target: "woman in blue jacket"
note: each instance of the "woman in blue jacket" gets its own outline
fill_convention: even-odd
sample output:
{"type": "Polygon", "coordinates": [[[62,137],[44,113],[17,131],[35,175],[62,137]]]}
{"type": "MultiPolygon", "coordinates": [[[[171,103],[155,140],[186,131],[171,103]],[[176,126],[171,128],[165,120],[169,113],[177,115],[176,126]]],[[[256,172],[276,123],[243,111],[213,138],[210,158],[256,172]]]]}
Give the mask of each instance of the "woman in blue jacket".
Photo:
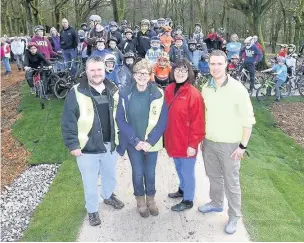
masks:
{"type": "Polygon", "coordinates": [[[232,55],[236,54],[240,54],[239,53],[241,49],[241,43],[239,41],[238,35],[236,34],[232,34],[230,38],[231,41],[227,44],[227,56],[228,60],[230,60],[232,56],[232,55]]]}
{"type": "Polygon", "coordinates": [[[117,109],[116,118],[118,129],[119,144],[116,151],[122,156],[127,151],[132,167],[132,178],[134,190],[134,194],[137,201],[137,209],[142,217],[149,217],[149,211],[152,216],[157,216],[159,212],[154,198],[156,192],[155,187],[155,171],[158,152],[163,148],[163,141],[162,136],[166,127],[168,110],[162,89],[149,81],[152,73],[152,68],[148,60],[144,59],[134,65],[133,72],[135,82],[120,91],[120,95],[117,109]]]}

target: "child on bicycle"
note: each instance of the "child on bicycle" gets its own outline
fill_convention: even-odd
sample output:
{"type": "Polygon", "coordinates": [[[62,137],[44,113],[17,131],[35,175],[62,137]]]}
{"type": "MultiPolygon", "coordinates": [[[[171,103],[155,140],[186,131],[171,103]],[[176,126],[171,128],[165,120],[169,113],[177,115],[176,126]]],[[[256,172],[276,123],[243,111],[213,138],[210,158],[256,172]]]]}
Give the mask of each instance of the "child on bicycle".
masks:
{"type": "Polygon", "coordinates": [[[230,58],[231,62],[230,62],[227,67],[228,71],[229,73],[229,71],[233,71],[238,67],[240,62],[240,58],[238,54],[234,54],[231,56],[231,60],[230,58]]]}
{"type": "Polygon", "coordinates": [[[169,78],[171,70],[171,67],[168,54],[165,52],[163,52],[160,57],[158,57],[157,61],[154,65],[153,67],[154,81],[158,84],[163,88],[165,88],[169,83],[169,78]]]}
{"type": "Polygon", "coordinates": [[[281,97],[280,96],[280,86],[286,81],[287,77],[287,68],[285,64],[285,58],[284,58],[280,56],[276,58],[278,63],[276,64],[271,68],[261,71],[263,73],[269,72],[273,71],[276,76],[275,77],[276,84],[275,87],[276,97],[276,101],[279,102],[281,97]]]}
{"type": "MultiPolygon", "coordinates": [[[[38,50],[38,46],[35,42],[31,42],[28,44],[28,48],[25,52],[24,61],[24,68],[26,72],[25,75],[26,81],[27,79],[28,84],[31,89],[31,93],[35,95],[35,89],[33,81],[33,71],[30,70],[33,69],[37,69],[40,67],[46,66],[50,68],[51,69],[52,67],[50,62],[46,59],[44,55],[41,54],[38,50]]],[[[41,74],[45,90],[47,90],[48,80],[46,77],[46,72],[42,70],[41,74]]],[[[45,93],[44,99],[49,99],[47,95],[45,93]]]]}

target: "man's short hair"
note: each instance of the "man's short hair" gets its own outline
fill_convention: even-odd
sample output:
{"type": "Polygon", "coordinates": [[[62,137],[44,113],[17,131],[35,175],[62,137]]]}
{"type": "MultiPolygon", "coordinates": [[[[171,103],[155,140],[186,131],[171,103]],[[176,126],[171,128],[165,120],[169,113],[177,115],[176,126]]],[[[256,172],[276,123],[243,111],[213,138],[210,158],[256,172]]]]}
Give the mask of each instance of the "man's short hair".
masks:
{"type": "Polygon", "coordinates": [[[225,62],[227,62],[227,55],[225,54],[226,53],[220,50],[214,50],[210,53],[209,58],[209,62],[210,64],[210,60],[212,56],[223,56],[225,58],[225,62]]]}
{"type": "Polygon", "coordinates": [[[86,68],[90,62],[91,63],[102,62],[104,65],[104,61],[103,57],[99,56],[90,56],[86,61],[86,68]]]}

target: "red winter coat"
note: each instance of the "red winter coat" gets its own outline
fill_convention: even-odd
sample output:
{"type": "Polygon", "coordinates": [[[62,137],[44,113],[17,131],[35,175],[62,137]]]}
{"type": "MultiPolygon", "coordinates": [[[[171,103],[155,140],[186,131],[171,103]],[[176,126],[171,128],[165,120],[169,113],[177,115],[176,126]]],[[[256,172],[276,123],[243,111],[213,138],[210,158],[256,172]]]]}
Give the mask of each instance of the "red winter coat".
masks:
{"type": "Polygon", "coordinates": [[[201,93],[193,86],[189,83],[184,84],[174,95],[175,83],[171,83],[165,90],[165,99],[168,106],[169,107],[167,127],[165,133],[165,147],[170,157],[185,158],[187,157],[187,148],[191,147],[197,150],[198,149],[198,145],[203,139],[205,135],[205,108],[203,99],[201,93]]]}

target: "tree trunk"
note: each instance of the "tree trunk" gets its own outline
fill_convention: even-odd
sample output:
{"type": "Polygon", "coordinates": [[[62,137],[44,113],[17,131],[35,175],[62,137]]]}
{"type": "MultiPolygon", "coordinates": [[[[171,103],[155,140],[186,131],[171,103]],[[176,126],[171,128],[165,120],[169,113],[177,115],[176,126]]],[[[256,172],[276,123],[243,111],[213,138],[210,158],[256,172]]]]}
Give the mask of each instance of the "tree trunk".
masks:
{"type": "Polygon", "coordinates": [[[207,35],[209,30],[208,21],[208,7],[209,3],[208,5],[208,0],[204,0],[204,12],[203,19],[206,32],[206,36],[207,35]]]}
{"type": "Polygon", "coordinates": [[[32,0],[26,0],[25,5],[26,11],[27,27],[27,35],[31,35],[33,33],[33,29],[32,14],[32,9],[30,5],[30,1],[32,0]]]}

